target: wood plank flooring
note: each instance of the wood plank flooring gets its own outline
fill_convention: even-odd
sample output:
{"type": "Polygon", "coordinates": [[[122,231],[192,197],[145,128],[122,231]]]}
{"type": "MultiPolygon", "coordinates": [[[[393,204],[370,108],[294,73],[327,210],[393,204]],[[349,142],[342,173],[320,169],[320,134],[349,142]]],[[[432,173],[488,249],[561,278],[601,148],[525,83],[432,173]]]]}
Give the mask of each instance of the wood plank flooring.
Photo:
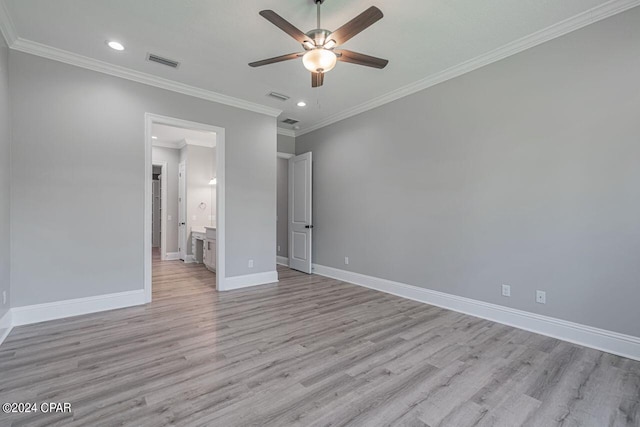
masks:
{"type": "Polygon", "coordinates": [[[179,261],[154,260],[153,304],[15,328],[0,349],[0,402],[71,402],[71,414],[0,414],[0,426],[161,426],[168,425],[191,426],[384,426],[640,426],[640,363],[491,322],[407,300],[319,276],[310,276],[279,267],[280,284],[223,293],[213,291],[214,275],[199,265],[186,265],[179,261]]]}

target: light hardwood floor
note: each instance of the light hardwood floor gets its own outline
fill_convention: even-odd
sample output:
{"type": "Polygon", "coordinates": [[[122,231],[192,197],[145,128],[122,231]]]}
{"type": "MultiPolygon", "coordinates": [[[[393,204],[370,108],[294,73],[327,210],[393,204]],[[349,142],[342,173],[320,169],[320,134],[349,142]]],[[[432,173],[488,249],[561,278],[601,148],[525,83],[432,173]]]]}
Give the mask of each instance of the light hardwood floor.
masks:
{"type": "Polygon", "coordinates": [[[153,304],[15,328],[0,349],[0,402],[71,402],[72,414],[0,415],[0,425],[131,426],[194,425],[221,426],[349,425],[370,426],[394,425],[411,426],[640,426],[640,363],[490,322],[318,276],[310,276],[279,267],[280,284],[223,293],[213,291],[214,276],[201,266],[174,261],[164,262],[154,259],[153,304]]]}

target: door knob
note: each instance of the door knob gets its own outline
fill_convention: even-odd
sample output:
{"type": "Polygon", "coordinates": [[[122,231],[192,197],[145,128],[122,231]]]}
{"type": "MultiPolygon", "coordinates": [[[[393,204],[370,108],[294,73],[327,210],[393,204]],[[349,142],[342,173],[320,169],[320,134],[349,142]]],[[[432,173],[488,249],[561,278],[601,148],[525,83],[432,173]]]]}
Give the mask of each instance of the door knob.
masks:
{"type": "Polygon", "coordinates": [[[187,224],[185,222],[181,222],[180,224],[179,222],[179,225],[183,225],[182,226],[187,224]]]}
{"type": "Polygon", "coordinates": [[[315,226],[311,225],[306,225],[305,228],[307,229],[311,229],[315,226]]]}

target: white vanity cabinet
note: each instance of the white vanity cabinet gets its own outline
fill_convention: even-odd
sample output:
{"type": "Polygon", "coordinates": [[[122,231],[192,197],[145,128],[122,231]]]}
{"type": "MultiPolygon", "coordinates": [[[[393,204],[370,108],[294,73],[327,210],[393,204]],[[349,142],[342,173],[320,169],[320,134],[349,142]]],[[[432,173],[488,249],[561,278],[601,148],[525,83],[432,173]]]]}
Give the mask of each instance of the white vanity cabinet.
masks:
{"type": "Polygon", "coordinates": [[[193,227],[191,230],[192,254],[193,258],[193,262],[199,263],[204,261],[205,254],[204,251],[206,245],[205,241],[206,231],[204,227],[193,227]]]}
{"type": "Polygon", "coordinates": [[[216,270],[216,228],[212,227],[205,227],[205,236],[203,247],[203,261],[205,265],[209,270],[214,271],[216,270]]]}

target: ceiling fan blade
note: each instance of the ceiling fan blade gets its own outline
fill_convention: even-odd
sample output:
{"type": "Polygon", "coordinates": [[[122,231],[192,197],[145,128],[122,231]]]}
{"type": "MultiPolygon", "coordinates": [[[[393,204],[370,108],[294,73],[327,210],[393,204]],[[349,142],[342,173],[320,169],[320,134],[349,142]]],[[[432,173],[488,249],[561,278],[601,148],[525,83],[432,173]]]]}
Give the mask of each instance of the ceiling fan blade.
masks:
{"type": "Polygon", "coordinates": [[[329,36],[327,38],[328,40],[333,39],[340,46],[350,39],[382,18],[384,16],[381,10],[374,6],[372,6],[362,13],[335,31],[329,36]]]}
{"type": "Polygon", "coordinates": [[[319,87],[323,85],[324,77],[324,73],[317,73],[311,72],[312,78],[312,87],[319,87]]]}
{"type": "Polygon", "coordinates": [[[385,68],[389,61],[387,60],[348,50],[336,50],[334,51],[338,56],[338,61],[347,62],[359,65],[361,65],[380,69],[385,68]]]}
{"type": "Polygon", "coordinates": [[[282,30],[288,34],[300,43],[307,41],[313,42],[304,33],[272,10],[261,10],[259,14],[282,30]]]}
{"type": "Polygon", "coordinates": [[[252,67],[257,67],[261,66],[280,62],[298,58],[304,55],[304,53],[293,53],[280,56],[262,60],[247,64],[252,67]]]}

